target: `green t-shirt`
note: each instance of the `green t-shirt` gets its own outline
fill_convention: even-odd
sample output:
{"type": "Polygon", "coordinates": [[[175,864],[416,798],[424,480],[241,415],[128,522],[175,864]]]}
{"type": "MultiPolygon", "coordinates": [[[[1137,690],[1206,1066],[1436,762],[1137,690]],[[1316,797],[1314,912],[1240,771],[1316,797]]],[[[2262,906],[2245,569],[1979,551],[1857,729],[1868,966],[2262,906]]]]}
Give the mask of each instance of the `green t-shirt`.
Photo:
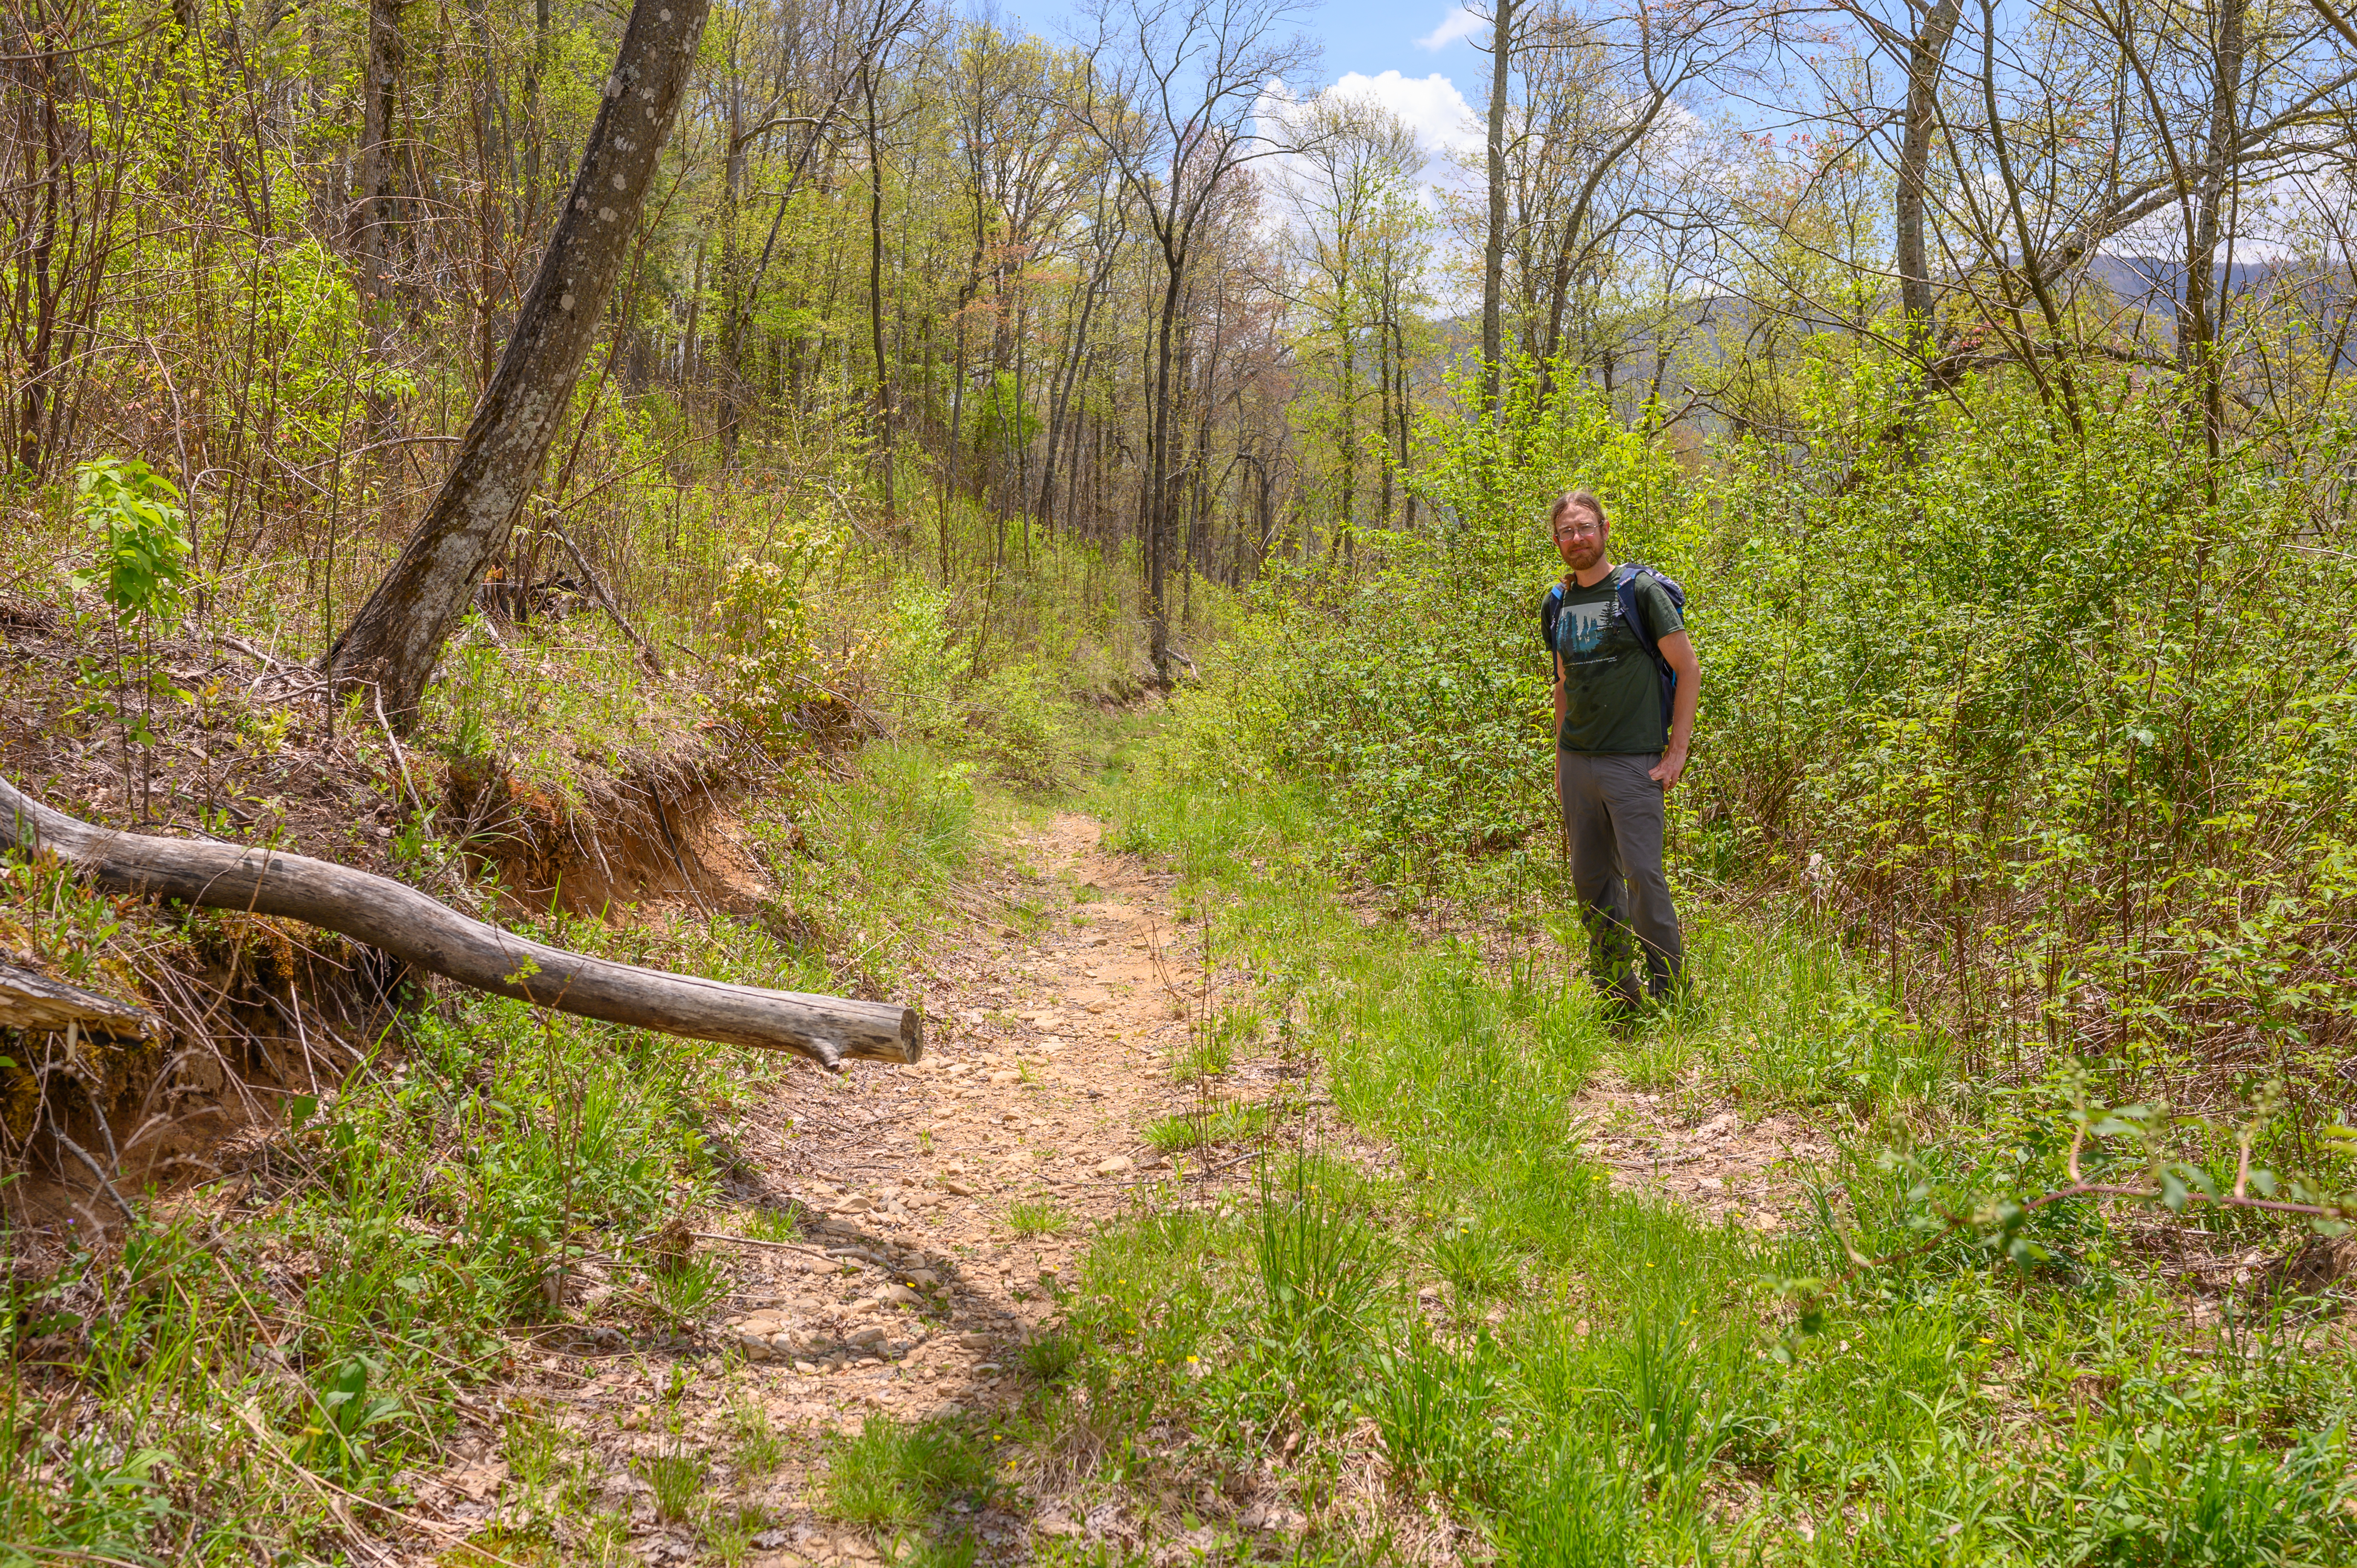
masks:
{"type": "MultiPolygon", "coordinates": [[[[1616,582],[1622,568],[1592,587],[1568,586],[1555,625],[1554,652],[1562,668],[1566,693],[1565,718],[1556,740],[1560,750],[1587,754],[1652,754],[1664,750],[1667,726],[1661,701],[1660,677],[1637,628],[1629,625],[1621,613],[1616,582]]],[[[1640,577],[1635,591],[1648,626],[1657,639],[1684,629],[1682,613],[1664,590],[1649,577],[1640,577]]]]}

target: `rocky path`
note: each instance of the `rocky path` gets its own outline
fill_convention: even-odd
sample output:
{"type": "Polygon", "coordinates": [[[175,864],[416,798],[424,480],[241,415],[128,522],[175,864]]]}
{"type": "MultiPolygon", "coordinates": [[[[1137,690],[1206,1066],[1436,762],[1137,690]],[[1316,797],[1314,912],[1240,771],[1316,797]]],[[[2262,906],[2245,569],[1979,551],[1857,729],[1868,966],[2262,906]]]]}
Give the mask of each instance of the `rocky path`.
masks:
{"type": "Polygon", "coordinates": [[[931,999],[928,1058],[914,1068],[856,1068],[834,1096],[812,1096],[799,1073],[795,1126],[759,1147],[758,1203],[796,1206],[817,1219],[797,1249],[759,1248],[748,1273],[777,1281],[772,1297],[728,1319],[726,1335],[768,1378],[840,1416],[875,1408],[912,1418],[992,1410],[1013,1393],[1012,1358],[1037,1330],[1090,1232],[1144,1187],[1175,1176],[1170,1160],[1142,1141],[1145,1128],[1191,1102],[1166,1064],[1188,1042],[1189,1012],[1200,1004],[1200,940],[1168,908],[1171,877],[1099,852],[1099,824],[1070,814],[1016,846],[1048,881],[1077,895],[1035,935],[995,926],[934,972],[950,987],[931,999]]]}
{"type": "MultiPolygon", "coordinates": [[[[418,1485],[423,1514],[505,1535],[538,1512],[559,1515],[558,1535],[608,1561],[752,1563],[758,1568],[869,1562],[889,1544],[827,1519],[819,1507],[829,1440],[879,1414],[908,1422],[958,1418],[978,1432],[1015,1410],[1026,1388],[1025,1347],[1037,1339],[1092,1230],[1130,1204],[1171,1195],[1186,1176],[1145,1139],[1147,1128],[1201,1102],[1170,1069],[1189,1040],[1190,1022],[1219,1004],[1202,988],[1200,932],[1171,908],[1173,876],[1103,849],[1094,820],[1065,814],[1009,847],[1032,871],[1020,902],[1046,908],[1031,931],[993,922],[933,962],[927,1059],[912,1068],[857,1063],[838,1079],[795,1069],[763,1107],[727,1131],[732,1206],[693,1220],[694,1253],[726,1273],[729,1293],[703,1335],[662,1345],[525,1350],[503,1443],[490,1432],[458,1446],[459,1464],[418,1485]],[[602,1543],[582,1535],[581,1517],[604,1519],[602,1543]]],[[[986,1514],[969,1521],[986,1556],[1020,1555],[1032,1521],[986,1514]]]]}

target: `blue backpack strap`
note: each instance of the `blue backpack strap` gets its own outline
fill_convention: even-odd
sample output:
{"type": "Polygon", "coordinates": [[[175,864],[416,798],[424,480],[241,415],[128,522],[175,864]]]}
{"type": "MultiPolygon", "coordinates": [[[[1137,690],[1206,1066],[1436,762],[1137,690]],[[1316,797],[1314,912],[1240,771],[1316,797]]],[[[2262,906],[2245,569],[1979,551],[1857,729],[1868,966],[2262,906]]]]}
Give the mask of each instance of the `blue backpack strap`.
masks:
{"type": "Polygon", "coordinates": [[[1661,652],[1658,639],[1643,612],[1637,584],[1645,576],[1653,574],[1651,568],[1631,563],[1621,565],[1616,572],[1616,591],[1623,617],[1636,632],[1640,642],[1656,669],[1660,690],[1662,719],[1665,738],[1672,727],[1677,672],[1661,652]]]}

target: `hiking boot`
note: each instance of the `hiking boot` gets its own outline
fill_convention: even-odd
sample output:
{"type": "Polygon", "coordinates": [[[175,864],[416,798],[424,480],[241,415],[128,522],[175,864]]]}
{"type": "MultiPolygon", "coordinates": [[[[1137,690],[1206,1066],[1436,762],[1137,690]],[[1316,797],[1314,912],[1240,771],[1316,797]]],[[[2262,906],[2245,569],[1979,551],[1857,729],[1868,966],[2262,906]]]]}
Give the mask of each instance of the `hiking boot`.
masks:
{"type": "Polygon", "coordinates": [[[1633,986],[1619,987],[1598,985],[1595,989],[1596,1004],[1598,1019],[1611,1032],[1624,1036],[1637,1026],[1646,1012],[1646,999],[1633,986]]]}

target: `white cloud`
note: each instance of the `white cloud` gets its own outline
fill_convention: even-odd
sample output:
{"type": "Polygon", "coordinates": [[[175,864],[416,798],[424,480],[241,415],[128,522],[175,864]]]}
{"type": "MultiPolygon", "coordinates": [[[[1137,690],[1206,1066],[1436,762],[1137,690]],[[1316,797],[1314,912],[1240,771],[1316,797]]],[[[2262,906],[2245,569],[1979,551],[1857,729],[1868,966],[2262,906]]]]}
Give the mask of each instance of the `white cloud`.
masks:
{"type": "Polygon", "coordinates": [[[1475,37],[1490,26],[1488,19],[1476,15],[1463,5],[1452,8],[1432,33],[1415,40],[1416,47],[1426,51],[1437,51],[1456,42],[1475,37]]]}
{"type": "Polygon", "coordinates": [[[1346,73],[1326,91],[1331,95],[1377,103],[1397,115],[1415,131],[1418,144],[1429,160],[1425,176],[1426,183],[1445,183],[1448,177],[1447,153],[1469,151],[1481,146],[1484,135],[1469,104],[1449,78],[1437,71],[1422,78],[1409,78],[1392,69],[1372,78],[1358,72],[1346,73]]]}

